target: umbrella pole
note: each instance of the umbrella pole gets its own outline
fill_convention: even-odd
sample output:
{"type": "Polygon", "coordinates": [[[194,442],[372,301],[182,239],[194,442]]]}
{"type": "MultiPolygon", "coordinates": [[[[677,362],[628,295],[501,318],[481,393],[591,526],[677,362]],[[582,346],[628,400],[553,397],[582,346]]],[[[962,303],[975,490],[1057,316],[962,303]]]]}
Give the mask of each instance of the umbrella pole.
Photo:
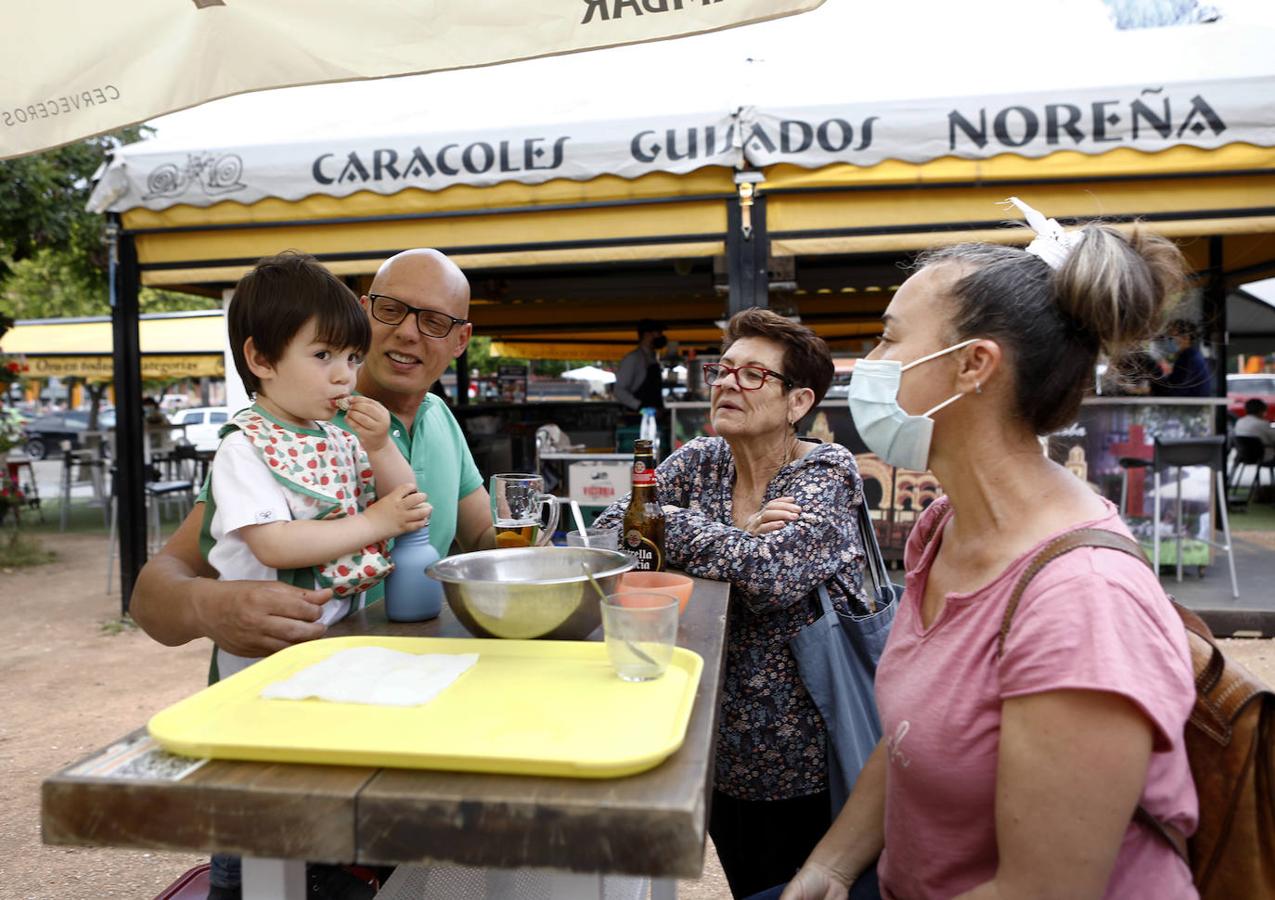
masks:
{"type": "Polygon", "coordinates": [[[116,443],[112,487],[119,529],[120,557],[121,613],[128,614],[132,588],[146,559],[145,473],[139,330],[139,268],[134,235],[120,229],[118,215],[112,215],[108,224],[110,297],[112,309],[114,382],[116,405],[116,443]]]}

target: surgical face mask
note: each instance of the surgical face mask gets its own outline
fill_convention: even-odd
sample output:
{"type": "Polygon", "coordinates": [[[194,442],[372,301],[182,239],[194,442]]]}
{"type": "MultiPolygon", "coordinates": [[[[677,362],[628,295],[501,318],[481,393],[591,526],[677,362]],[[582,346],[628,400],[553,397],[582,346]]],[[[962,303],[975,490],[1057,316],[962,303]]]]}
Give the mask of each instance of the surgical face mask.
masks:
{"type": "Polygon", "coordinates": [[[910,415],[899,406],[898,397],[902,372],[974,343],[976,339],[970,339],[904,365],[896,360],[860,360],[855,364],[848,393],[850,411],[857,430],[868,449],[890,465],[909,470],[922,471],[927,469],[934,422],[931,416],[960,398],[963,394],[956,394],[921,415],[910,415]]]}

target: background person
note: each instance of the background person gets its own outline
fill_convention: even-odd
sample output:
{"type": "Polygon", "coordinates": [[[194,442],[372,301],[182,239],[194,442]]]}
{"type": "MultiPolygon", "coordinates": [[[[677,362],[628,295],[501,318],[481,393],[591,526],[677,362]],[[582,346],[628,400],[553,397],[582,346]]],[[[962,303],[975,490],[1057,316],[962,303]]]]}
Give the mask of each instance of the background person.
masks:
{"type": "MultiPolygon", "coordinates": [[[[428,390],[467,345],[473,329],[467,320],[470,287],[457,266],[436,250],[418,249],[397,254],[382,265],[361,305],[370,312],[371,346],[355,381],[358,392],[381,403],[391,414],[390,435],[415,472],[417,485],[433,506],[430,541],[442,556],[448,554],[454,539],[465,551],[495,547],[489,497],[458,425],[443,401],[428,390]]],[[[322,637],[327,627],[318,621],[322,605],[331,598],[331,590],[304,590],[272,581],[221,582],[199,553],[199,532],[204,506],[199,502],[166,545],[140,572],[129,608],[136,622],[155,640],[173,647],[204,636],[229,652],[258,658],[298,642],[322,637]]]]}
{"type": "Polygon", "coordinates": [[[1097,224],[1065,234],[1055,224],[1027,249],[968,244],[929,254],[888,305],[881,344],[856,367],[850,390],[851,411],[868,446],[891,463],[903,452],[927,463],[947,492],[920,517],[905,549],[906,589],[875,680],[884,738],[864,769],[842,813],[782,897],[839,899],[878,856],[881,891],[888,898],[1097,898],[1159,900],[1196,897],[1190,871],[1165,840],[1132,819],[1138,806],[1189,835],[1196,828],[1197,804],[1183,740],[1195,693],[1185,630],[1148,565],[1116,550],[1083,548],[1045,565],[1024,594],[1000,653],[1000,627],[1014,585],[1032,557],[1053,537],[1083,525],[1129,536],[1113,505],[1039,451],[1038,437],[1073,423],[1101,350],[1108,355],[1154,334],[1163,308],[1182,283],[1182,256],[1171,242],[1137,230],[1129,237],[1097,224]]]}
{"type": "MultiPolygon", "coordinates": [[[[862,502],[862,484],[851,453],[842,446],[798,440],[796,424],[824,397],[834,372],[827,344],[808,329],[766,310],[750,309],[730,319],[719,364],[705,367],[711,390],[711,420],[718,437],[693,439],[657,466],[657,495],[665,510],[665,556],[668,564],[694,575],[732,584],[723,688],[719,713],[710,833],[734,895],[740,898],[791,876],[831,822],[824,724],[800,677],[787,641],[821,614],[816,588],[826,583],[834,607],[843,613],[859,611],[865,555],[856,522],[856,505],[862,502]]],[[[599,527],[619,526],[627,506],[627,496],[606,509],[595,524],[599,527]]]]}
{"type": "Polygon", "coordinates": [[[1264,447],[1264,461],[1275,461],[1275,429],[1266,417],[1268,407],[1264,401],[1258,398],[1251,398],[1245,402],[1245,414],[1236,421],[1234,428],[1234,435],[1242,437],[1253,437],[1261,441],[1264,447]]]}
{"type": "Polygon", "coordinates": [[[645,408],[664,409],[663,392],[663,373],[659,361],[659,352],[667,346],[663,323],[648,319],[642,319],[637,326],[639,345],[621,360],[614,384],[614,396],[629,412],[636,413],[645,408]]]}
{"type": "Polygon", "coordinates": [[[1166,331],[1166,336],[1176,347],[1176,353],[1171,364],[1167,359],[1160,362],[1163,378],[1152,381],[1152,395],[1164,397],[1213,397],[1213,377],[1211,368],[1198,346],[1198,327],[1188,320],[1175,320],[1166,331]]]}

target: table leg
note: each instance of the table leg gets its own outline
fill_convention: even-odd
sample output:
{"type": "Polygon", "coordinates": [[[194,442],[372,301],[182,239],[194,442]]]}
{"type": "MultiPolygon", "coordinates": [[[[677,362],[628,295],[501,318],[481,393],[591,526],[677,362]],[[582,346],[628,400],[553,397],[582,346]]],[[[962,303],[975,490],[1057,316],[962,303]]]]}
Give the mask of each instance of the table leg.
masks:
{"type": "Polygon", "coordinates": [[[585,874],[553,871],[547,873],[547,895],[554,900],[600,900],[604,896],[602,877],[597,874],[585,874]]]}
{"type": "Polygon", "coordinates": [[[306,865],[304,860],[249,857],[242,858],[242,900],[306,900],[306,865]]]}
{"type": "Polygon", "coordinates": [[[665,879],[653,878],[651,881],[650,900],[676,900],[677,896],[677,886],[678,882],[674,879],[665,879]]]}
{"type": "MultiPolygon", "coordinates": [[[[535,869],[488,869],[444,865],[429,867],[402,865],[397,868],[378,894],[378,900],[418,900],[422,897],[431,898],[471,897],[486,900],[613,900],[647,900],[649,889],[649,881],[639,876],[585,874],[535,869]]],[[[649,894],[658,900],[676,897],[676,881],[669,879],[667,891],[649,894]]]]}

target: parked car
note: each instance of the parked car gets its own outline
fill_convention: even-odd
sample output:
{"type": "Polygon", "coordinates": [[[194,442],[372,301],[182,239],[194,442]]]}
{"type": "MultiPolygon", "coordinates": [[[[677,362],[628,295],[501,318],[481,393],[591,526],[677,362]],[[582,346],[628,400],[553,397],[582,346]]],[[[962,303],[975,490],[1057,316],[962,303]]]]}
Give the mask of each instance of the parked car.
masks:
{"type": "MultiPolygon", "coordinates": [[[[88,413],[83,411],[69,411],[39,416],[33,419],[24,427],[25,451],[28,456],[37,460],[61,453],[62,442],[68,441],[71,449],[79,449],[84,441],[84,434],[88,429],[88,413]]],[[[115,427],[114,411],[99,412],[98,429],[105,430],[115,427]]]]}
{"type": "Polygon", "coordinates": [[[1267,406],[1266,417],[1269,421],[1275,422],[1275,374],[1229,374],[1227,378],[1227,391],[1228,411],[1235,419],[1245,415],[1245,404],[1249,399],[1256,398],[1265,402],[1267,406]]]}
{"type": "Polygon", "coordinates": [[[182,410],[174,414],[170,419],[173,424],[185,426],[184,430],[176,430],[173,437],[179,441],[182,437],[199,451],[215,451],[219,443],[219,431],[228,421],[230,417],[228,407],[218,406],[216,407],[199,407],[182,410]]]}

